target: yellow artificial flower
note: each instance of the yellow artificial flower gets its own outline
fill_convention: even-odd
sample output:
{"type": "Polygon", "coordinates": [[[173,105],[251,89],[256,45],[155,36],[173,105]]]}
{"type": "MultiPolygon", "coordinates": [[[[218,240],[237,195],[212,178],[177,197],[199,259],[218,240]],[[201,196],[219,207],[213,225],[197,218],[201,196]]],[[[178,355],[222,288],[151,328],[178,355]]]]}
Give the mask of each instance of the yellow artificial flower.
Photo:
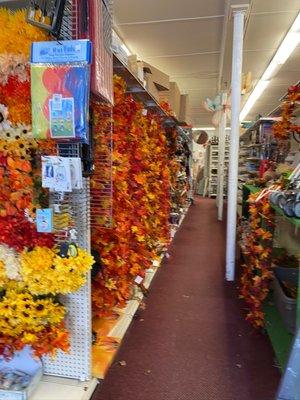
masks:
{"type": "Polygon", "coordinates": [[[86,275],[94,263],[94,258],[84,250],[79,248],[77,256],[73,257],[65,258],[60,257],[56,252],[48,248],[36,246],[32,251],[24,251],[21,255],[21,275],[25,284],[27,285],[31,293],[36,295],[53,294],[68,294],[76,291],[86,283],[86,275]]]}
{"type": "Polygon", "coordinates": [[[13,288],[13,285],[8,285],[5,295],[0,299],[0,334],[15,338],[18,337],[25,343],[32,343],[36,334],[44,330],[45,328],[59,325],[64,319],[66,311],[64,306],[60,304],[53,298],[35,299],[28,291],[28,290],[20,285],[13,288]]]}
{"type": "Polygon", "coordinates": [[[4,53],[23,54],[29,57],[31,44],[32,42],[37,41],[48,40],[48,35],[45,31],[26,22],[26,10],[20,10],[13,12],[5,8],[0,8],[0,22],[1,26],[0,35],[0,53],[4,53]]]}
{"type": "Polygon", "coordinates": [[[6,284],[7,280],[6,271],[4,263],[1,259],[0,261],[0,288],[2,287],[6,284]]]}

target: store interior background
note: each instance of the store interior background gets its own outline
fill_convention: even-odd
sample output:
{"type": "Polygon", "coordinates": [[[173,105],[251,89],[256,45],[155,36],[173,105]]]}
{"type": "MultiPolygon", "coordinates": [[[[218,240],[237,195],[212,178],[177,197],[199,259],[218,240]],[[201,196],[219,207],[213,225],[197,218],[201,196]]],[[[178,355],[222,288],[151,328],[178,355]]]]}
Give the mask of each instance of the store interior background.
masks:
{"type": "MultiPolygon", "coordinates": [[[[178,84],[181,94],[188,95],[188,110],[185,122],[193,128],[195,142],[200,132],[205,130],[209,140],[218,134],[218,130],[212,122],[213,114],[205,109],[203,102],[208,98],[213,100],[217,93],[230,91],[231,82],[233,21],[229,5],[239,1],[215,0],[204,1],[186,0],[154,0],[150,1],[132,0],[113,0],[113,29],[123,43],[123,51],[128,55],[137,55],[138,60],[143,60],[159,69],[170,77],[170,81],[174,81],[178,84]]],[[[245,24],[243,58],[243,75],[251,74],[251,81],[242,97],[242,108],[267,68],[280,44],[299,13],[299,0],[251,0],[245,24]]],[[[261,94],[245,117],[244,121],[254,121],[260,116],[270,116],[278,107],[289,86],[298,82],[300,74],[300,45],[298,45],[289,58],[272,75],[265,91],[261,94]]],[[[283,226],[286,231],[286,240],[285,247],[295,252],[299,247],[300,232],[295,233],[295,228],[287,223],[283,226]]],[[[26,6],[27,0],[0,1],[0,6],[16,9],[26,6]]],[[[206,146],[204,146],[200,164],[204,167],[206,146]]],[[[227,122],[226,135],[230,135],[230,118],[227,122]]]]}
{"type": "MultiPolygon", "coordinates": [[[[156,0],[149,2],[115,0],[114,5],[114,26],[132,54],[136,55],[170,75],[170,79],[177,82],[182,93],[189,94],[189,109],[187,122],[192,124],[194,128],[203,127],[212,127],[211,116],[201,105],[206,97],[212,98],[221,90],[229,90],[231,78],[232,36],[232,21],[229,17],[230,11],[223,0],[200,1],[156,0]]],[[[251,6],[244,35],[243,72],[252,74],[252,85],[255,86],[267,67],[288,30],[299,12],[299,0],[282,1],[278,0],[253,0],[251,6]]],[[[287,87],[299,80],[300,64],[300,50],[299,45],[270,83],[267,90],[263,93],[247,116],[246,120],[254,120],[258,114],[266,116],[279,105],[279,99],[286,93],[287,87]]],[[[242,100],[244,104],[247,98],[246,94],[242,100]]]]}

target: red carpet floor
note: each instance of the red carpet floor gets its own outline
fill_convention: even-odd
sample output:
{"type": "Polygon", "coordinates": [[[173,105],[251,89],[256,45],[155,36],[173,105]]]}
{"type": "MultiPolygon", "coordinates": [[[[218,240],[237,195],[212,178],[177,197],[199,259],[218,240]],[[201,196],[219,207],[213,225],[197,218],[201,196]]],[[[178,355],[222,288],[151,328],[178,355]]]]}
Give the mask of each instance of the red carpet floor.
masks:
{"type": "Polygon", "coordinates": [[[104,381],[95,392],[92,400],[273,400],[279,383],[280,373],[274,366],[274,356],[267,337],[255,332],[248,323],[244,321],[241,304],[237,299],[236,284],[229,284],[224,282],[225,230],[224,224],[217,222],[215,200],[198,199],[191,208],[170,249],[170,259],[164,262],[153,283],[146,304],[146,309],[138,315],[130,328],[117,358],[126,362],[125,366],[115,363],[104,381]]]}

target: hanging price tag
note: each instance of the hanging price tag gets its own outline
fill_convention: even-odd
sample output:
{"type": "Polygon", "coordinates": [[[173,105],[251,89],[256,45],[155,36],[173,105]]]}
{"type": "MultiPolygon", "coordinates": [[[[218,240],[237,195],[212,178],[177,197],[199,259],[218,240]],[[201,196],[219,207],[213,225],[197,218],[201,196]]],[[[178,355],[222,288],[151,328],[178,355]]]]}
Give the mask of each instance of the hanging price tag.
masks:
{"type": "Polygon", "coordinates": [[[135,279],[135,281],[134,282],[139,285],[143,282],[143,278],[142,277],[138,275],[135,279]]]}

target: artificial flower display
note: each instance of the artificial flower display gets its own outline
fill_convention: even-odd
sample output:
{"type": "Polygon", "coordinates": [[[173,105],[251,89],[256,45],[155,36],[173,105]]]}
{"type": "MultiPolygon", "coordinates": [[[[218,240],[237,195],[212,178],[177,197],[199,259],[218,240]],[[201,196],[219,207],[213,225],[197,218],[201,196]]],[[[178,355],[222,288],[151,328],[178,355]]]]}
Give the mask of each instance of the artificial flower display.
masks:
{"type": "Polygon", "coordinates": [[[41,246],[51,248],[54,246],[54,235],[47,233],[38,233],[34,224],[27,219],[23,213],[18,213],[12,216],[0,217],[0,243],[5,244],[19,252],[23,251],[26,248],[33,248],[36,246],[41,246]]]}
{"type": "Polygon", "coordinates": [[[19,139],[13,140],[0,139],[0,182],[1,186],[0,199],[0,216],[3,217],[10,215],[14,215],[30,206],[33,201],[33,191],[34,181],[32,171],[32,155],[37,146],[34,140],[28,140],[21,137],[19,139]]]}
{"type": "Polygon", "coordinates": [[[27,345],[31,345],[37,356],[45,354],[55,354],[57,349],[68,350],[69,346],[68,336],[63,325],[63,321],[66,312],[65,307],[58,302],[54,297],[45,297],[41,298],[33,296],[23,284],[17,283],[12,283],[7,285],[0,298],[0,355],[8,358],[11,357],[16,350],[20,350],[27,345]]]}
{"type": "Polygon", "coordinates": [[[27,80],[24,81],[20,81],[18,76],[10,75],[6,84],[0,84],[0,103],[3,103],[8,108],[9,118],[10,121],[15,124],[20,123],[31,124],[31,111],[30,90],[30,86],[29,71],[27,74],[27,80]]]}
{"type": "Polygon", "coordinates": [[[5,85],[8,83],[9,77],[16,77],[18,81],[23,82],[27,81],[29,77],[28,71],[29,63],[28,57],[23,54],[3,53],[5,54],[0,54],[0,84],[5,85]]]}
{"type": "Polygon", "coordinates": [[[0,247],[0,287],[2,287],[6,284],[8,280],[14,280],[19,281],[21,280],[20,269],[20,263],[18,255],[16,251],[6,245],[1,244],[0,247]]]}
{"type": "Polygon", "coordinates": [[[11,126],[11,125],[7,128],[4,130],[0,131],[0,137],[1,141],[3,139],[8,141],[12,140],[17,140],[21,138],[24,140],[33,139],[32,130],[31,131],[31,126],[29,125],[18,123],[17,125],[11,126]]]}
{"type": "Polygon", "coordinates": [[[36,208],[48,207],[48,194],[41,186],[41,155],[57,155],[57,145],[53,140],[39,141],[33,139],[31,124],[30,78],[29,59],[30,48],[33,41],[48,40],[48,35],[43,31],[27,23],[25,10],[13,12],[0,7],[0,183],[1,187],[0,194],[0,355],[9,358],[25,346],[30,345],[36,356],[54,355],[58,349],[67,352],[69,348],[69,333],[64,324],[66,309],[57,299],[56,295],[70,293],[77,290],[85,283],[86,273],[94,262],[92,257],[80,248],[76,257],[61,258],[55,246],[55,236],[51,234],[38,233],[34,221],[36,208]]]}
{"type": "Polygon", "coordinates": [[[8,110],[6,106],[0,103],[0,132],[3,132],[9,129],[10,129],[11,123],[8,119],[8,110]]]}
{"type": "Polygon", "coordinates": [[[24,55],[29,59],[31,43],[37,41],[48,41],[48,35],[45,31],[27,23],[26,18],[26,9],[14,11],[4,8],[0,8],[0,24],[1,28],[0,35],[0,54],[5,54],[24,55]]]}
{"type": "Polygon", "coordinates": [[[299,106],[300,98],[300,85],[297,85],[289,87],[288,92],[287,98],[283,104],[282,111],[281,120],[277,122],[273,125],[273,133],[275,138],[279,140],[285,140],[289,138],[291,133],[300,134],[300,125],[295,122],[295,118],[294,113],[295,109],[299,106]]]}
{"type": "MultiPolygon", "coordinates": [[[[102,215],[92,215],[94,222],[92,232],[92,247],[101,254],[102,270],[93,281],[93,304],[95,313],[100,316],[110,314],[114,305],[123,306],[132,294],[134,280],[137,275],[144,276],[147,269],[152,266],[152,261],[169,241],[170,185],[170,166],[168,156],[169,150],[165,132],[162,128],[158,119],[149,113],[145,115],[143,111],[143,106],[125,94],[126,89],[124,81],[120,78],[115,77],[114,89],[115,93],[115,105],[113,109],[113,119],[114,129],[113,133],[112,172],[113,187],[112,210],[113,220],[112,227],[107,229],[102,223],[102,215]]],[[[111,119],[107,107],[100,104],[93,104],[95,123],[95,144],[96,160],[100,160],[110,147],[104,142],[111,119]]],[[[96,201],[102,193],[98,182],[110,182],[109,169],[103,169],[101,162],[96,162],[95,173],[92,178],[91,186],[92,204],[94,197],[96,201]]]]}
{"type": "Polygon", "coordinates": [[[93,257],[83,249],[77,248],[77,256],[66,257],[62,257],[58,254],[58,250],[50,249],[46,247],[41,247],[37,246],[31,250],[27,250],[23,251],[20,257],[22,281],[27,285],[30,292],[35,295],[45,295],[50,294],[54,295],[61,294],[68,294],[76,291],[86,283],[86,275],[94,263],[93,257]]]}
{"type": "Polygon", "coordinates": [[[273,232],[274,224],[274,212],[270,205],[268,197],[265,196],[258,199],[260,192],[250,195],[249,198],[249,211],[250,215],[249,220],[244,222],[242,226],[241,246],[246,262],[242,265],[242,270],[240,294],[246,303],[248,311],[246,319],[255,327],[260,328],[264,326],[264,314],[262,309],[262,305],[268,294],[272,277],[272,265],[271,261],[273,232]]]}
{"type": "MultiPolygon", "coordinates": [[[[26,22],[26,10],[22,10],[14,12],[4,8],[0,8],[0,24],[1,28],[0,33],[0,104],[4,104],[8,108],[9,120],[12,124],[22,123],[27,124],[31,123],[30,77],[29,64],[29,57],[31,45],[33,41],[38,41],[47,40],[48,37],[46,33],[40,29],[31,25],[26,22]]],[[[0,132],[3,128],[4,121],[1,121],[1,107],[0,109],[0,132]]],[[[8,122],[6,122],[5,128],[6,130],[8,122]]]]}

